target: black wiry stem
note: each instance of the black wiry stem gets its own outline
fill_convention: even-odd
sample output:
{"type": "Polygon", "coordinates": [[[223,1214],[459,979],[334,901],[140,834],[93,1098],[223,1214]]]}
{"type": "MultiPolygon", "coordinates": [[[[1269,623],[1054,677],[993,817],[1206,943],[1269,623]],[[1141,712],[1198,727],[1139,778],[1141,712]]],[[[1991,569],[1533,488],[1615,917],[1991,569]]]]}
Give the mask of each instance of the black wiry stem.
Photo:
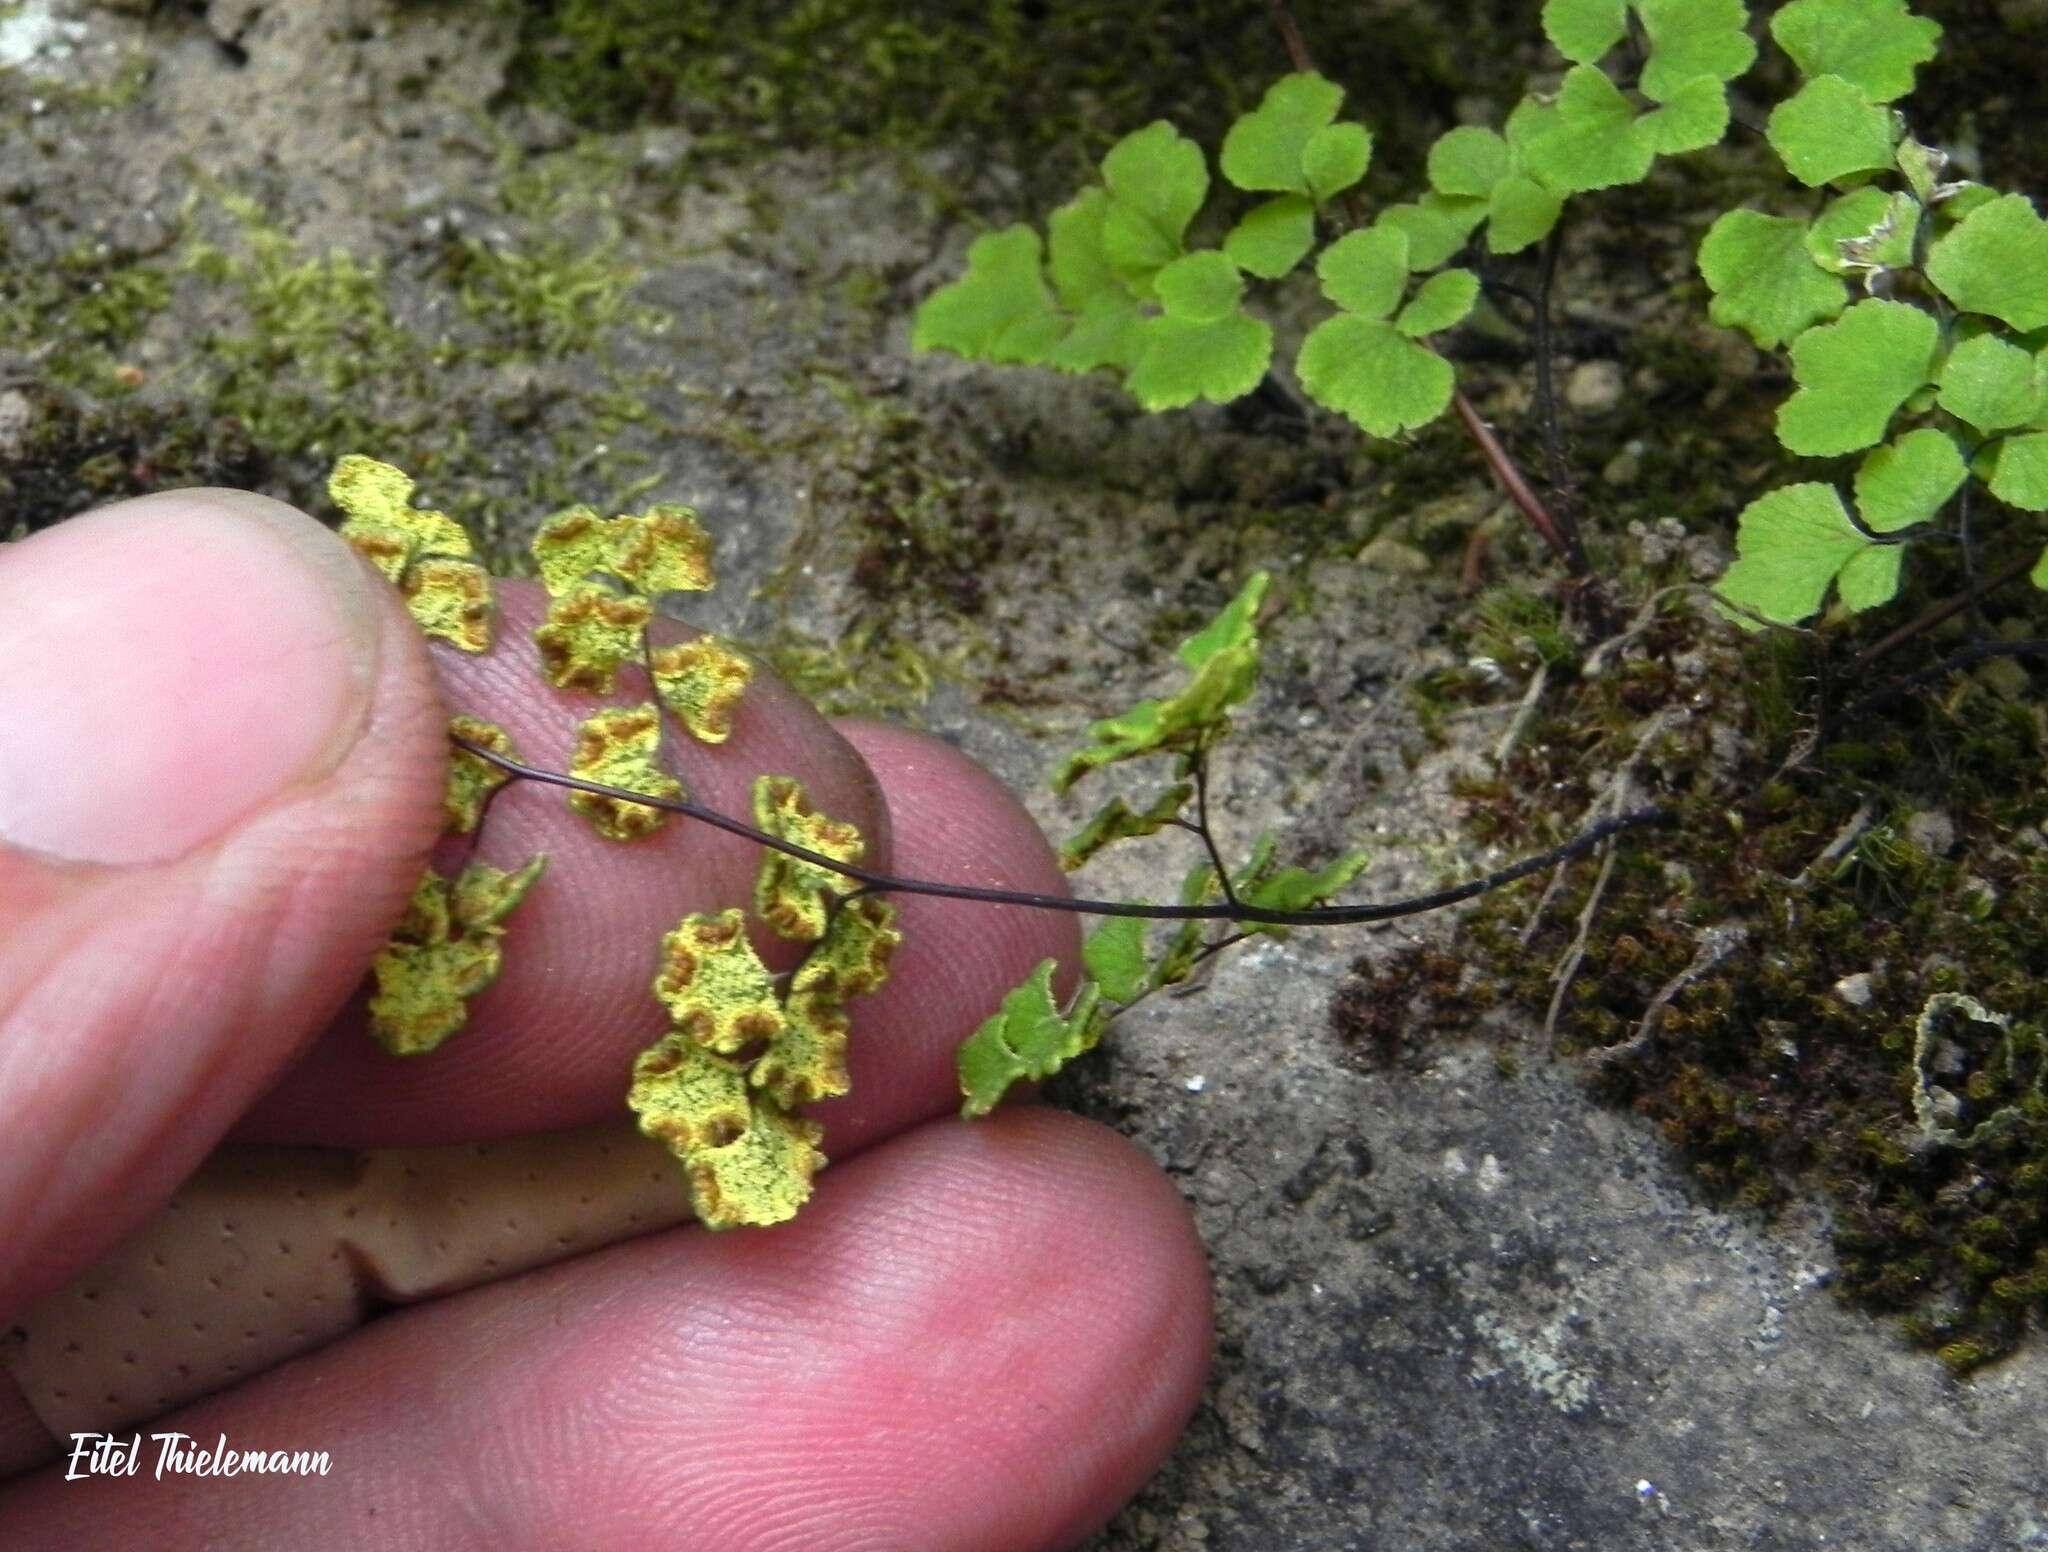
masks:
{"type": "Polygon", "coordinates": [[[1676,817],[1669,809],[1650,805],[1601,821],[1567,843],[1477,879],[1439,891],[1389,902],[1279,911],[1235,901],[1212,905],[1151,905],[992,888],[901,877],[832,858],[684,798],[667,798],[620,788],[531,765],[457,737],[455,745],[512,776],[682,815],[848,878],[868,893],[898,893],[1105,917],[1213,921],[1255,926],[1344,926],[1417,915],[1459,903],[1584,855],[1616,833],[1669,822],[1676,817]]]}
{"type": "Polygon", "coordinates": [[[1226,902],[1234,907],[1238,902],[1229,871],[1222,858],[1209,819],[1206,750],[1196,752],[1190,762],[1196,790],[1197,818],[1194,828],[1201,839],[1215,871],[1226,902]]]}

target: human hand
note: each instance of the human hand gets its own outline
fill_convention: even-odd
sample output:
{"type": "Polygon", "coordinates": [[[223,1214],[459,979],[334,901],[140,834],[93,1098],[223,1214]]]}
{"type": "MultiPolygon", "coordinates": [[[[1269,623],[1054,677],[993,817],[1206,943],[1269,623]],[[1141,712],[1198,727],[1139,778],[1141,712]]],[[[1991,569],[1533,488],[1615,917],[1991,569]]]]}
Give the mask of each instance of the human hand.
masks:
{"type": "MultiPolygon", "coordinates": [[[[271,1333],[312,1331],[335,1313],[273,1307],[339,1285],[349,1325],[382,1300],[483,1284],[400,1312],[152,1423],[136,1476],[66,1479],[63,1464],[0,1491],[0,1540],[10,1547],[564,1547],[1018,1549],[1068,1546],[1106,1518],[1163,1457],[1195,1402],[1208,1352],[1208,1281],[1185,1207],[1158,1171],[1106,1130],[1028,1107],[974,1125],[953,1122],[952,1048],[1041,957],[1077,958],[1071,918],[919,898],[900,901],[905,939],[888,986],[854,1005],[853,1094],[815,1109],[834,1163],[798,1221],[770,1231],[666,1230],[491,1283],[483,1279],[641,1229],[650,1176],[620,1105],[631,1056],[663,1027],[648,987],[655,940],[684,914],[746,899],[755,847],[683,822],[633,847],[597,840],[553,793],[515,788],[494,805],[482,855],[505,865],[546,850],[550,871],[509,925],[505,971],[446,1050],[401,1063],[369,1043],[350,997],[437,840],[449,703],[504,724],[533,759],[561,761],[579,712],[531,674],[519,637],[539,606],[503,584],[506,646],[488,658],[435,662],[392,593],[332,534],[280,504],[234,492],[185,492],[126,503],[0,549],[0,1136],[0,1325],[26,1354],[61,1309],[84,1373],[114,1375],[129,1415],[167,1352],[244,1339],[208,1312],[261,1307],[271,1333]],[[154,1431],[242,1450],[327,1452],[330,1475],[154,1476],[154,1431]],[[249,1214],[234,1222],[198,1211],[226,1171],[249,1214]],[[222,1139],[265,1150],[242,1154],[174,1194],[222,1139]],[[135,1266],[119,1299],[93,1283],[126,1243],[135,1266]],[[454,1185],[431,1203],[400,1185],[438,1170],[454,1185]],[[365,1203],[391,1220],[353,1237],[365,1203]]],[[[787,689],[756,681],[729,744],[682,754],[691,795],[736,813],[756,771],[793,773],[899,874],[1058,889],[1052,856],[1015,799],[952,749],[896,730],[825,722],[787,689]]],[[[0,1466],[56,1455],[65,1407],[96,1403],[0,1354],[0,1466]]]]}

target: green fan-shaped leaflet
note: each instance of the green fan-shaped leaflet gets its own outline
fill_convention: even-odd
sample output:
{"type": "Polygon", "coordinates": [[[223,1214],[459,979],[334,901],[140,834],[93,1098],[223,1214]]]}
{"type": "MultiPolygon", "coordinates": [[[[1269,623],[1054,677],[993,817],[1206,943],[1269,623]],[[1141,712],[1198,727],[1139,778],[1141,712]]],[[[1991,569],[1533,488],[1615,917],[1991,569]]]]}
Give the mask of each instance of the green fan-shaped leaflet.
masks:
{"type": "Polygon", "coordinates": [[[1580,64],[1591,64],[1603,56],[1626,34],[1626,0],[1546,0],[1542,13],[1542,25],[1547,38],[1566,58],[1580,64]]]}
{"type": "Polygon", "coordinates": [[[1714,323],[1743,329],[1760,347],[1773,348],[1796,338],[1813,325],[1838,316],[1847,303],[1848,286],[1816,264],[1807,242],[1807,226],[1799,220],[1740,209],[1727,212],[1715,221],[1701,245],[1697,264],[1713,295],[1709,311],[1714,323]]]}
{"type": "Polygon", "coordinates": [[[1883,438],[1891,417],[1911,396],[1930,381],[1939,347],[1939,326],[1931,314],[1910,304],[1872,299],[1850,308],[1837,322],[1808,330],[1791,346],[1792,366],[1798,390],[1778,409],[1777,435],[1786,447],[1807,456],[1828,456],[1872,446],[1883,438]]]}
{"type": "Polygon", "coordinates": [[[1102,218],[1102,249],[1113,272],[1127,284],[1147,293],[1156,272],[1182,255],[1185,230],[1206,199],[1210,179],[1201,150],[1162,119],[1124,138],[1105,155],[1101,170],[1110,197],[1102,218]]]}
{"type": "Polygon", "coordinates": [[[1587,191],[1640,181],[1651,165],[1655,152],[1637,128],[1635,108],[1599,67],[1583,63],[1568,73],[1544,127],[1530,137],[1524,153],[1531,172],[1550,188],[1566,193],[1587,191]]]}
{"type": "Polygon", "coordinates": [[[1051,980],[1056,961],[1042,961],[1024,983],[1007,994],[998,1012],[985,1021],[958,1049],[956,1060],[964,1101],[961,1113],[970,1117],[988,1114],[1016,1082],[1050,1077],[1075,1056],[1093,1047],[1105,1021],[1096,984],[1086,980],[1071,1006],[1063,1011],[1052,997],[1051,980]]]}
{"type": "Polygon", "coordinates": [[[1259,648],[1255,617],[1270,581],[1268,573],[1256,573],[1208,626],[1181,644],[1178,656],[1191,673],[1188,681],[1173,697],[1143,700],[1120,716],[1099,720],[1089,728],[1089,745],[1066,760],[1053,777],[1054,789],[1063,792],[1088,772],[1105,765],[1157,753],[1191,754],[1205,747],[1228,728],[1228,712],[1249,695],[1256,678],[1259,648]]]}
{"type": "Polygon", "coordinates": [[[2024,195],[2010,194],[1979,205],[1933,246],[1926,264],[1927,279],[1959,309],[1996,318],[2018,331],[2030,331],[2048,324],[2048,227],[2024,195]]]}
{"type": "Polygon", "coordinates": [[[1320,203],[1359,181],[1368,166],[1372,140],[1361,125],[1334,123],[1343,95],[1342,89],[1314,72],[1300,72],[1282,78],[1269,87],[1258,107],[1235,122],[1225,138],[1220,157],[1222,173],[1234,186],[1246,190],[1301,195],[1320,203]]]}
{"type": "Polygon", "coordinates": [[[1448,408],[1455,390],[1455,373],[1447,360],[1407,337],[1392,324],[1341,313],[1319,325],[1305,338],[1295,366],[1303,388],[1316,403],[1346,416],[1369,434],[1388,438],[1434,420],[1448,408]]]}
{"type": "Polygon", "coordinates": [[[1766,127],[1766,137],[1790,173],[1808,186],[1817,186],[1862,173],[1887,169],[1894,164],[1898,129],[1893,112],[1868,100],[1856,86],[1838,76],[1822,75],[1809,80],[1799,92],[1774,108],[1766,127]]]}
{"type": "Polygon", "coordinates": [[[1066,330],[1043,278],[1041,239],[1028,226],[1018,225],[978,238],[969,249],[967,273],[935,294],[918,309],[911,342],[917,350],[945,350],[969,359],[1017,363],[1041,360],[1066,330]]]}
{"type": "Polygon", "coordinates": [[[1812,482],[1782,487],[1751,503],[1738,519],[1738,558],[1716,587],[1723,597],[1767,619],[1795,624],[1819,611],[1832,584],[1846,607],[1855,612],[1888,602],[1896,594],[1902,547],[1878,542],[1865,533],[1892,534],[1931,521],[1966,476],[1954,443],[1940,431],[1921,428],[1869,454],[1858,469],[1855,483],[1862,530],[1852,523],[1834,487],[1812,482]]]}
{"type": "Polygon", "coordinates": [[[1672,104],[1688,96],[1699,109],[1709,93],[1721,103],[1720,119],[1724,129],[1727,119],[1724,83],[1746,72],[1756,57],[1756,47],[1746,31],[1747,7],[1743,0],[1634,0],[1650,47],[1638,84],[1643,94],[1653,102],[1672,104]]]}
{"type": "Polygon", "coordinates": [[[2041,358],[1991,332],[1968,338],[1956,345],[1942,365],[1939,376],[1939,404],[1982,434],[2028,425],[2048,409],[2048,369],[2041,358]]]}
{"type": "Polygon", "coordinates": [[[1905,0],[1792,0],[1772,14],[1771,33],[1808,78],[1832,75],[1852,83],[1869,102],[1887,103],[1911,93],[1916,67],[1934,58],[1941,29],[1938,23],[1910,15],[1905,0]]]}

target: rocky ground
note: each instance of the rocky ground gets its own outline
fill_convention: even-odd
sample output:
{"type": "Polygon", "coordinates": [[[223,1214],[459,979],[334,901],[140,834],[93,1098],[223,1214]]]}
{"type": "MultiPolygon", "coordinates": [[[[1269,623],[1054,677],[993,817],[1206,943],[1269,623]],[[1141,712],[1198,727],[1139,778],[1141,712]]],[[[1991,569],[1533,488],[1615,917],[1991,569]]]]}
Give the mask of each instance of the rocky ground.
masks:
{"type": "MultiPolygon", "coordinates": [[[[1459,570],[1483,529],[1495,580],[1547,576],[1454,431],[1364,450],[1340,428],[1252,409],[1145,418],[1113,387],[912,356],[908,319],[983,223],[1035,214],[1085,172],[1086,155],[1010,161],[969,140],[864,144],[859,129],[768,115],[736,132],[681,112],[596,128],[564,116],[511,6],[371,0],[215,0],[209,5],[32,0],[0,11],[0,511],[34,527],[116,494],[197,480],[247,483],[308,503],[338,453],[362,449],[412,468],[431,497],[503,537],[567,501],[686,500],[720,533],[725,582],[705,622],[741,636],[827,704],[909,715],[1002,772],[1058,835],[1087,814],[1044,781],[1085,723],[1167,683],[1170,648],[1260,566],[1277,574],[1266,680],[1217,776],[1220,829],[1238,846],[1269,829],[1305,858],[1357,843],[1376,853],[1362,886],[1388,897],[1501,865],[1516,848],[1474,835],[1465,783],[1486,778],[1536,659],[1512,656],[1451,703],[1415,695],[1486,652],[1459,570]]],[[[1705,1196],[1656,1128],[1592,1100],[1581,1072],[1510,999],[1457,1039],[1413,1030],[1391,1060],[1333,1027],[1332,1000],[1416,943],[1458,946],[1448,919],[1256,943],[1225,957],[1195,991],[1143,1005],[1053,1095],[1130,1133],[1182,1183],[1210,1245],[1221,1301],[1217,1372],[1195,1425],[1163,1473],[1094,1545],[1107,1549],[1761,1548],[1990,1549],[2048,1546],[2048,1347],[2037,1341],[1959,1381],[1887,1321],[1838,1301],[1828,1200],[1792,1193],[1769,1219],[1705,1196]]],[[[1742,160],[1672,176],[1576,236],[1566,258],[1564,396],[1603,556],[1636,580],[1714,566],[1742,485],[1768,468],[1769,371],[1746,345],[1702,326],[1648,329],[1686,299],[1692,244],[1742,160]]],[[[1533,44],[1457,73],[1459,19],[1507,16],[1533,41],[1535,5],[1441,7],[1368,6],[1391,46],[1388,158],[1542,59],[1533,44]]],[[[1510,425],[1528,406],[1525,343],[1508,323],[1464,347],[1485,410],[1510,425]]],[[[1164,843],[1107,855],[1088,876],[1093,893],[1169,896],[1187,859],[1164,843]]],[[[1985,158],[2016,144],[2024,96],[1986,96],[1972,76],[1969,123],[1985,158]]],[[[1956,21],[2048,42],[2025,5],[1951,7],[1956,21]]],[[[1231,62],[1256,82],[1283,68],[1278,53],[1231,62]]]]}

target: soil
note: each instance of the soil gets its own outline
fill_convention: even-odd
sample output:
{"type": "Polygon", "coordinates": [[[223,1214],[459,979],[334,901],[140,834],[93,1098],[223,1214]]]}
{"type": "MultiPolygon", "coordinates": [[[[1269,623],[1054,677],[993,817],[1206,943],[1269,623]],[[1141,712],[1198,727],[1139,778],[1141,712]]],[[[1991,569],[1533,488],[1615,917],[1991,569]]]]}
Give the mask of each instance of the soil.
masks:
{"type": "MultiPolygon", "coordinates": [[[[1211,794],[1227,847],[1273,831],[1289,861],[1369,847],[1362,889],[1391,898],[1498,867],[1575,825],[1645,719],[1756,661],[1703,615],[1626,658],[1646,700],[1603,700],[1574,674],[1588,644],[1560,609],[1553,562],[1517,523],[1453,424],[1379,444],[1281,398],[1147,417],[1115,385],[912,354],[910,316],[986,226],[1042,217],[1113,137],[1163,111],[1209,137],[1286,65],[1260,4],[1138,5],[1122,29],[1071,5],[967,7],[1011,20],[1017,77],[908,115],[861,61],[951,79],[916,39],[979,37],[951,5],[764,7],[828,21],[693,39],[671,75],[633,74],[597,29],[607,6],[405,0],[34,0],[0,7],[0,514],[21,533],[119,495],[198,482],[249,485],[324,511],[324,471],[346,450],[395,461],[511,558],[530,524],[562,505],[686,501],[720,537],[722,588],[696,622],[737,635],[830,708],[907,716],[1001,772],[1059,837],[1110,792],[1054,798],[1046,779],[1091,721],[1171,683],[1171,649],[1261,567],[1276,575],[1263,682],[1211,794]],[[1543,664],[1546,710],[1511,761],[1497,751],[1543,664]],[[884,8],[902,28],[864,52],[832,52],[884,8]]],[[[1499,935],[1449,917],[1251,942],[1186,991],[1136,1008],[1050,1094],[1134,1136],[1177,1179],[1201,1220],[1220,1292],[1218,1365],[1195,1425],[1161,1474],[1091,1547],[1152,1552],[1497,1548],[2048,1548],[2048,1345],[2032,1337],[2047,1280],[1980,1366],[1937,1362],[1931,1286],[1894,1299],[1927,1328],[1840,1299],[1844,1187],[1826,1142],[1734,1153],[1762,1173],[1716,1179],[1700,1135],[1667,1107],[1677,1063],[1620,1094],[1590,1079],[1598,999],[1550,1032],[1499,935]]],[[[1691,255],[1712,215],[1760,186],[1755,142],[1673,167],[1573,224],[1559,270],[1565,460],[1617,609],[1719,569],[1739,506],[1790,467],[1769,433],[1785,370],[1707,322],[1691,255]]],[[[1412,183],[1428,140],[1460,119],[1488,121],[1546,69],[1535,3],[1371,3],[1299,10],[1334,78],[1374,84],[1375,198],[1412,183]]],[[[2041,122],[2040,5],[1926,5],[1952,32],[1915,112],[2004,186],[2044,195],[2041,122]]],[[[1480,409],[1539,467],[1528,335],[1512,302],[1450,346],[1480,409]]],[[[1736,712],[1726,684],[1683,756],[1733,804],[1790,739],[1736,712]]],[[[1167,839],[1112,850],[1090,867],[1091,894],[1169,898],[1190,860],[1167,839]]],[[[1548,905],[1539,981],[1565,956],[1592,867],[1548,905]]],[[[1818,854],[1857,791],[1813,788],[1799,817],[1818,854]]],[[[2009,807],[2041,759],[2018,741],[1996,819],[2011,834],[2048,816],[2009,807]]],[[[1593,942],[1586,977],[1618,987],[1621,919],[1593,942]]],[[[1283,357],[1315,300],[1305,283],[1277,295],[1283,357]]],[[[1904,868],[1902,888],[1958,891],[1968,857],[1940,876],[1904,868]]],[[[1992,622],[2045,635],[2025,599],[1992,622]]],[[[2025,673],[2005,699],[2039,718],[2025,673]]]]}

